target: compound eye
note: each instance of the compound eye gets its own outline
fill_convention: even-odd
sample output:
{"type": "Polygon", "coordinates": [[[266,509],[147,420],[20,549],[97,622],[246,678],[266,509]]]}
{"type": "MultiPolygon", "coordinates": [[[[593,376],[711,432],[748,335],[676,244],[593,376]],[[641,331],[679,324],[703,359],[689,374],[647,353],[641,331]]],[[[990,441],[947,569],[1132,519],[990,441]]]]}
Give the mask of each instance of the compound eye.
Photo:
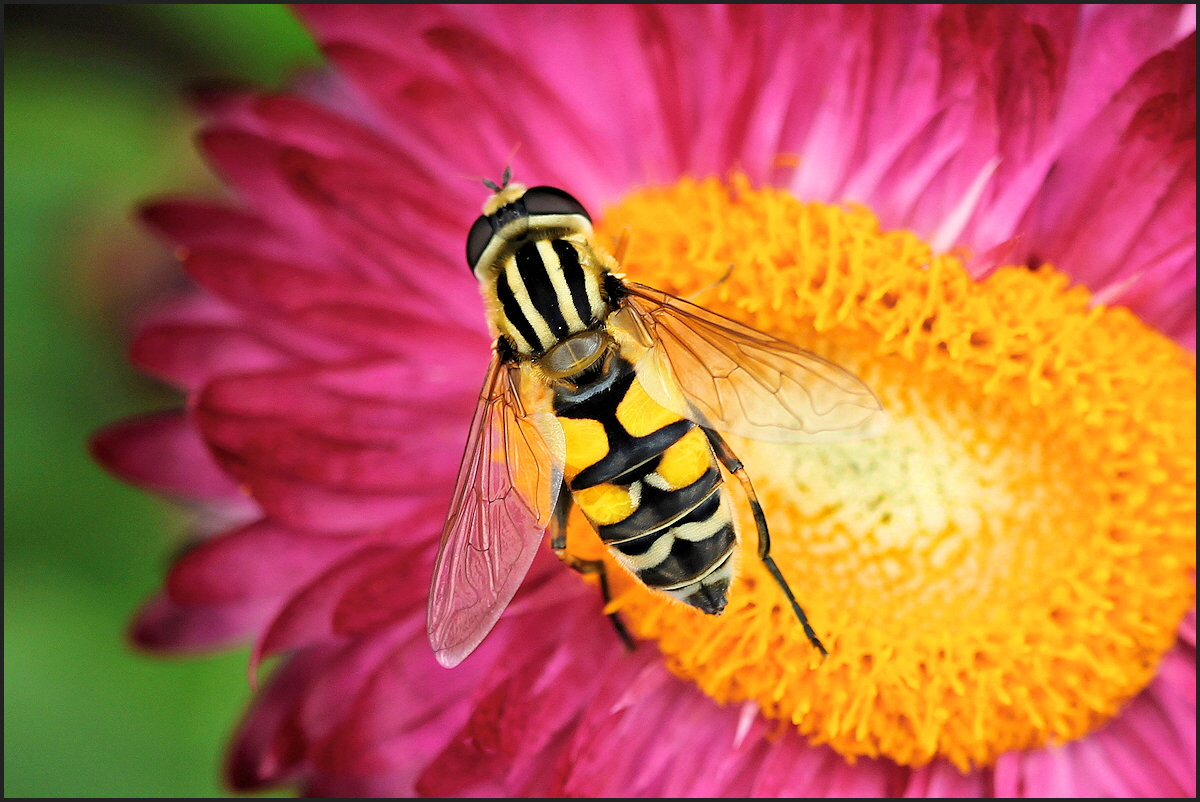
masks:
{"type": "Polygon", "coordinates": [[[480,216],[474,223],[468,233],[466,245],[466,256],[469,267],[474,271],[477,263],[493,236],[493,227],[487,216],[480,216]]]}
{"type": "Polygon", "coordinates": [[[571,195],[560,189],[548,186],[537,186],[527,190],[522,198],[525,208],[531,216],[538,215],[580,215],[590,222],[591,218],[581,203],[571,195]]]}

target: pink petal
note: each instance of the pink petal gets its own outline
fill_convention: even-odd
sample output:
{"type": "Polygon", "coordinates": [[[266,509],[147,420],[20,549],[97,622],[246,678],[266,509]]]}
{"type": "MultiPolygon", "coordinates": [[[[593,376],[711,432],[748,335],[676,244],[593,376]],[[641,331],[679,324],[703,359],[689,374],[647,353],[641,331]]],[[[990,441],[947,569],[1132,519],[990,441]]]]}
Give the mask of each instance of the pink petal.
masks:
{"type": "Polygon", "coordinates": [[[225,775],[232,788],[240,790],[252,790],[281,781],[299,769],[306,752],[305,738],[295,718],[295,710],[305,691],[331,658],[334,650],[327,648],[307,650],[288,657],[272,675],[264,688],[260,689],[234,736],[226,762],[225,775]]]}
{"type": "MultiPolygon", "coordinates": [[[[420,515],[432,505],[444,517],[449,501],[449,493],[432,497],[392,492],[372,492],[361,489],[334,487],[324,482],[314,482],[264,471],[257,471],[247,477],[246,486],[263,511],[287,525],[306,531],[336,534],[340,532],[373,528],[420,515]]],[[[441,528],[438,522],[435,530],[431,524],[431,535],[441,528]]]]}
{"type": "Polygon", "coordinates": [[[1179,635],[1184,644],[1190,645],[1193,651],[1195,651],[1196,643],[1196,609],[1194,606],[1180,623],[1179,635]]]}
{"type": "Polygon", "coordinates": [[[143,327],[130,348],[130,357],[136,366],[149,374],[170,382],[183,389],[197,389],[215,375],[234,372],[258,371],[281,367],[284,363],[283,355],[244,327],[224,322],[199,323],[163,322],[143,327]]]}
{"type": "Polygon", "coordinates": [[[987,770],[975,770],[964,774],[948,761],[938,760],[920,769],[913,771],[905,787],[904,796],[910,798],[979,798],[989,796],[992,788],[991,772],[987,770]]]}
{"type": "Polygon", "coordinates": [[[278,167],[284,149],[277,144],[258,136],[235,130],[215,128],[204,132],[200,139],[201,149],[213,167],[237,192],[240,198],[252,208],[272,210],[271,218],[282,236],[293,238],[297,245],[312,258],[328,259],[334,253],[320,223],[295,196],[278,167]]]}
{"type": "Polygon", "coordinates": [[[150,490],[184,499],[213,500],[239,496],[238,486],[219,468],[193,426],[182,412],[172,411],[149,415],[110,425],[93,435],[90,445],[92,456],[121,478],[150,490]]]}
{"type": "MultiPolygon", "coordinates": [[[[429,343],[432,347],[446,349],[445,359],[468,359],[471,354],[485,355],[490,344],[480,329],[473,331],[448,316],[449,310],[434,310],[402,291],[382,292],[380,287],[290,261],[284,262],[260,258],[243,252],[204,250],[193,251],[186,263],[186,269],[199,283],[245,312],[277,320],[314,336],[319,336],[348,345],[355,344],[370,350],[383,349],[402,354],[412,353],[414,343],[429,343]]],[[[482,309],[475,308],[473,320],[483,320],[482,309]]]]}
{"type": "Polygon", "coordinates": [[[370,681],[387,661],[392,660],[401,646],[423,630],[423,616],[415,616],[406,622],[378,633],[376,637],[360,638],[345,642],[305,687],[303,694],[296,702],[295,721],[304,735],[307,756],[310,760],[324,749],[323,743],[337,733],[353,710],[357,699],[363,698],[370,681]]]}
{"type": "Polygon", "coordinates": [[[347,710],[344,720],[325,739],[314,753],[314,762],[323,771],[334,775],[395,774],[402,771],[407,779],[402,787],[412,793],[417,775],[442,747],[445,734],[462,725],[470,710],[473,690],[491,663],[473,660],[463,671],[447,672],[436,663],[422,627],[417,627],[410,638],[375,669],[347,710]]]}
{"type": "Polygon", "coordinates": [[[403,164],[379,165],[328,160],[292,148],[280,157],[280,166],[292,191],[305,202],[333,243],[354,256],[342,258],[355,276],[374,284],[392,287],[407,295],[410,303],[426,313],[473,322],[481,318],[477,286],[462,256],[462,232],[473,219],[462,211],[480,203],[478,194],[472,204],[456,206],[431,198],[425,187],[392,177],[407,173],[403,164]],[[403,230],[420,230],[418,237],[396,235],[403,230]],[[408,269],[411,264],[425,265],[421,270],[408,269]]]}
{"type": "Polygon", "coordinates": [[[285,261],[309,255],[301,242],[278,231],[272,224],[248,211],[231,208],[208,201],[185,199],[170,199],[147,204],[141,209],[140,216],[143,222],[170,242],[188,249],[202,248],[231,249],[285,261]]]}
{"type": "Polygon", "coordinates": [[[184,604],[210,604],[229,603],[258,598],[285,596],[352,550],[361,547],[357,538],[320,536],[296,532],[268,519],[264,519],[207,540],[186,553],[176,562],[167,578],[167,592],[174,601],[184,604]]]}
{"type": "Polygon", "coordinates": [[[330,640],[343,640],[349,635],[358,635],[380,628],[409,612],[422,618],[428,590],[428,578],[423,582],[409,575],[407,569],[418,559],[431,566],[432,556],[415,549],[378,544],[362,546],[309,582],[297,592],[265,631],[255,651],[254,661],[288,650],[292,650],[330,640]],[[387,577],[390,571],[396,582],[389,587],[398,594],[388,599],[388,615],[381,616],[355,603],[355,599],[363,599],[364,588],[387,577]]]}
{"type": "Polygon", "coordinates": [[[1123,291],[1124,300],[1143,307],[1157,299],[1159,308],[1153,313],[1171,322],[1173,306],[1192,304],[1185,299],[1194,290],[1195,262],[1195,84],[1194,39],[1149,62],[1075,140],[1076,144],[1059,158],[1025,227],[1038,246],[1038,256],[1070,269],[1086,282],[1098,288],[1127,276],[1137,276],[1137,282],[1123,291]]]}
{"type": "Polygon", "coordinates": [[[162,594],[147,602],[130,627],[129,636],[132,642],[143,648],[174,653],[208,651],[228,648],[243,643],[264,626],[280,605],[280,599],[273,597],[223,604],[182,605],[172,601],[162,594]]]}
{"type": "Polygon", "coordinates": [[[1131,701],[1118,716],[1085,738],[1060,746],[1002,757],[997,767],[997,795],[1016,793],[1032,797],[1099,796],[1194,797],[1196,789],[1195,708],[1195,653],[1180,646],[1165,660],[1164,671],[1147,690],[1131,701]]]}
{"type": "MultiPolygon", "coordinates": [[[[418,501],[412,494],[448,494],[461,454],[464,432],[475,397],[456,393],[447,398],[431,397],[418,401],[398,395],[417,389],[435,392],[438,382],[427,380],[386,386],[371,382],[384,375],[401,378],[412,369],[401,363],[378,362],[351,368],[325,370],[313,369],[227,378],[211,383],[197,400],[196,418],[222,464],[242,482],[265,509],[301,527],[361,528],[409,513],[418,501]],[[423,431],[423,438],[411,437],[414,427],[423,431]],[[358,388],[346,383],[353,378],[363,383],[358,388]]],[[[462,378],[445,371],[443,386],[457,384],[462,378]]]]}

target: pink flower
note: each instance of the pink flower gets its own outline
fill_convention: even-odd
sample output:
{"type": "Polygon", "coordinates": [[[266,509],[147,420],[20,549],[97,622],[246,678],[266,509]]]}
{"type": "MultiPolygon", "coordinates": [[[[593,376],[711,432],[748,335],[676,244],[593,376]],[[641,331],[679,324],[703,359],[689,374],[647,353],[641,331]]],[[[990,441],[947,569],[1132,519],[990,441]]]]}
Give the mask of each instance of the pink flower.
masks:
{"type": "MultiPolygon", "coordinates": [[[[164,200],[145,209],[145,220],[176,246],[197,289],[153,311],[131,350],[137,366],[186,392],[186,409],[119,423],[95,436],[95,455],[122,478],[205,509],[204,531],[133,625],[137,644],[173,653],[255,642],[254,664],[275,663],[232,743],[227,778],[237,790],[292,784],[308,795],[851,796],[1195,796],[1194,386],[1195,296],[1195,22],[1194,7],[299,6],[334,68],[283,95],[233,92],[206,97],[202,150],[233,192],[231,201],[164,200]],[[902,520],[911,535],[1010,520],[956,484],[960,474],[932,448],[887,445],[930,436],[909,396],[964,410],[963,426],[1002,431],[980,450],[1028,442],[1042,460],[1072,454],[1062,469],[1011,480],[1028,520],[1064,526],[1046,592],[955,551],[963,542],[944,539],[928,574],[886,575],[884,562],[845,563],[841,549],[800,585],[807,609],[834,634],[829,661],[800,666],[779,629],[754,629],[767,604],[749,601],[755,561],[710,642],[738,645],[722,655],[627,583],[615,595],[643,643],[627,653],[602,614],[599,594],[543,550],[496,630],[455,670],[437,666],[424,627],[433,559],[491,345],[475,281],[462,261],[463,240],[485,194],[475,176],[496,177],[510,159],[518,180],[567,188],[615,233],[632,220],[630,273],[684,295],[736,264],[711,308],[806,342],[858,370],[894,413],[897,435],[843,452],[855,470],[874,477],[871,459],[931,474],[937,503],[865,480],[855,492],[880,498],[872,533],[882,555],[902,520]],[[991,599],[1027,593],[1002,633],[956,625],[929,635],[887,629],[892,607],[855,608],[881,585],[920,598],[944,565],[956,566],[947,587],[991,599]],[[795,250],[861,218],[833,207],[805,209],[788,198],[867,207],[883,228],[880,266],[865,269],[830,250],[816,269],[795,250]],[[985,695],[1013,715],[972,722],[956,719],[985,695]],[[812,212],[802,224],[746,235],[740,226],[812,212]],[[1138,317],[1092,305],[1055,272],[1138,317]],[[790,662],[759,694],[757,667],[790,662]]],[[[799,455],[789,483],[755,473],[783,556],[815,521],[794,488],[816,486],[799,455]]],[[[1016,566],[1036,531],[1006,540],[1016,566]]]]}

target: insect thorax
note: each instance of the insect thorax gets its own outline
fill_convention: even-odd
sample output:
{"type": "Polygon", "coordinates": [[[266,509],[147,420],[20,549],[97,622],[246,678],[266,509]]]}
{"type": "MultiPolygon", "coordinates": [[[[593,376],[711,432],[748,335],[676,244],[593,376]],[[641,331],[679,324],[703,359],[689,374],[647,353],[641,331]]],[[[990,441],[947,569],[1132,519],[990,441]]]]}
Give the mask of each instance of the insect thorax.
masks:
{"type": "Polygon", "coordinates": [[[608,315],[609,304],[605,291],[605,278],[608,268],[596,254],[585,238],[575,235],[557,237],[529,237],[512,243],[479,278],[496,333],[508,338],[517,354],[528,357],[543,354],[565,339],[600,325],[608,315]]]}

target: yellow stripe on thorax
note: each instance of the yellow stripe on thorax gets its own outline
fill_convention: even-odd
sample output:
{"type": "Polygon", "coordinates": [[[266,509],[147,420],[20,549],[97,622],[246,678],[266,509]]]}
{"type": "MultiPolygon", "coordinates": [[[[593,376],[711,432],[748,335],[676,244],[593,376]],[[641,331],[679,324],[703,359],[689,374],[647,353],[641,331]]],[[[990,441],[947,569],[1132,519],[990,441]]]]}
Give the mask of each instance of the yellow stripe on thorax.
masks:
{"type": "MultiPolygon", "coordinates": [[[[502,280],[506,281],[521,311],[532,327],[540,342],[529,345],[543,348],[548,348],[557,341],[545,320],[537,310],[520,274],[515,255],[506,260],[502,280]]],[[[513,331],[508,334],[520,337],[519,332],[513,331]]]]}
{"type": "Polygon", "coordinates": [[[587,328],[578,313],[559,258],[554,249],[551,241],[544,240],[536,243],[537,249],[542,260],[546,267],[560,309],[570,332],[575,334],[587,328]]]}

